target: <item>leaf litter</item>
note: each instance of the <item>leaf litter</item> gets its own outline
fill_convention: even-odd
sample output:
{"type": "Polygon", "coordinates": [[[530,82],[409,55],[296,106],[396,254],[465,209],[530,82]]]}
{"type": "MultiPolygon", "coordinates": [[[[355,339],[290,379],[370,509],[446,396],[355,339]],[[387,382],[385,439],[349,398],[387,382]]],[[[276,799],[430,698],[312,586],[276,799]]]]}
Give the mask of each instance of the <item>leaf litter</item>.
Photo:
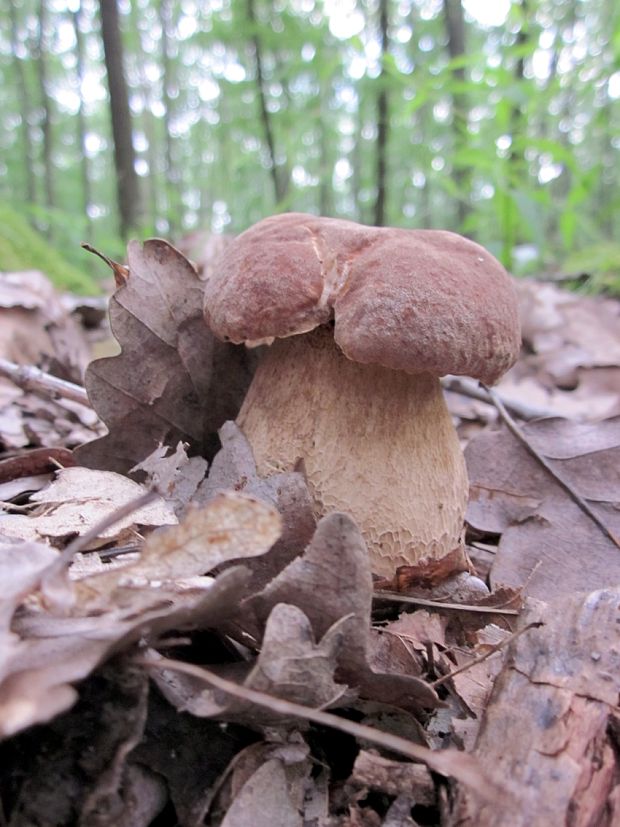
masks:
{"type": "MultiPolygon", "coordinates": [[[[609,637],[615,593],[594,591],[617,581],[618,551],[485,403],[448,393],[464,441],[471,483],[467,536],[474,570],[491,588],[464,592],[423,567],[391,580],[391,591],[376,592],[362,537],[347,514],[329,514],[316,525],[302,470],[260,479],[247,441],[232,420],[252,373],[255,354],[216,343],[202,324],[201,286],[225,240],[194,239],[200,277],[175,248],[159,240],[130,245],[124,276],[110,303],[112,327],[122,352],[92,363],[85,381],[94,410],[85,408],[93,428],[82,440],[54,424],[58,401],[2,385],[0,435],[5,451],[74,447],[100,435],[98,414],[110,432],[73,452],[70,466],[28,489],[25,475],[0,521],[0,567],[5,587],[0,605],[0,792],[6,824],[315,825],[319,827],[453,823],[495,824],[498,812],[514,819],[535,797],[496,755],[519,755],[510,722],[511,708],[553,702],[584,726],[569,729],[585,775],[592,743],[603,744],[595,794],[577,806],[584,826],[603,801],[606,813],[618,812],[614,753],[612,696],[617,696],[617,647],[609,637]],[[154,486],[158,493],[146,510],[111,523],[137,492],[154,486]],[[48,434],[22,426],[34,404],[47,406],[48,434]],[[530,661],[550,668],[511,688],[530,661]],[[566,664],[579,662],[586,684],[566,664]],[[540,699],[523,694],[539,686],[540,699]]],[[[532,308],[524,335],[528,350],[500,389],[503,398],[560,411],[574,419],[547,419],[522,425],[526,441],[617,532],[619,420],[599,417],[614,412],[618,366],[612,329],[618,306],[529,283],[520,284],[523,306],[532,308]],[[601,320],[599,338],[591,331],[596,312],[601,320]]],[[[570,810],[579,790],[555,779],[554,802],[570,810]]],[[[36,455],[6,469],[35,467],[36,455]]],[[[558,766],[549,752],[544,773],[558,766]]]]}

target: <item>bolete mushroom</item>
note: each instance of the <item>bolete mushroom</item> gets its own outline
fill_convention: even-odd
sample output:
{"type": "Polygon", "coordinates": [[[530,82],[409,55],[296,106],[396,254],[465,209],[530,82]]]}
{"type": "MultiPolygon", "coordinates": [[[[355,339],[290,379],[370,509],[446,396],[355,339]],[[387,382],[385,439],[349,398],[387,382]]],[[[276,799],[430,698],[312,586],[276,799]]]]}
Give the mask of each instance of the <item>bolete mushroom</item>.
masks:
{"type": "Polygon", "coordinates": [[[252,446],[260,475],[267,476],[303,464],[317,516],[336,510],[348,512],[359,525],[367,541],[373,572],[390,578],[400,565],[415,565],[423,559],[463,555],[462,538],[468,483],[464,460],[439,381],[443,374],[466,374],[492,384],[516,361],[520,341],[516,293],[503,267],[482,247],[452,232],[367,227],[349,221],[292,213],[267,218],[241,234],[223,255],[205,289],[206,320],[217,337],[246,345],[269,344],[252,382],[237,421],[252,446]]]}

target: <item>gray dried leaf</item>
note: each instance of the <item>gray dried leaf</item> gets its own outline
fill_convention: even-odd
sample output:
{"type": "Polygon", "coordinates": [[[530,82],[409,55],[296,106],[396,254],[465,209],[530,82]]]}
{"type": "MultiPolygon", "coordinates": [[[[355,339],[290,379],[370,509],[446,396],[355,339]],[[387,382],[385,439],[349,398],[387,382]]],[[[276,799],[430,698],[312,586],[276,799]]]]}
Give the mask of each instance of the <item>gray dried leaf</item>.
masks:
{"type": "Polygon", "coordinates": [[[204,456],[212,449],[217,429],[225,420],[235,417],[251,377],[255,357],[243,348],[216,341],[203,320],[202,286],[193,267],[179,251],[163,240],[151,238],[142,245],[134,241],[128,245],[129,279],[115,293],[110,302],[111,328],[122,349],[119,355],[93,361],[86,372],[85,383],[91,403],[110,430],[106,436],[83,446],[77,451],[80,464],[125,473],[155,450],[158,444],[175,445],[181,440],[188,443],[192,452],[204,456]]]}
{"type": "Polygon", "coordinates": [[[269,553],[249,564],[253,572],[252,589],[259,590],[282,570],[291,560],[300,555],[311,540],[316,526],[312,503],[305,479],[301,473],[295,472],[279,473],[265,479],[258,475],[251,446],[235,422],[226,422],[219,431],[222,447],[213,460],[209,474],[198,490],[195,500],[199,503],[207,501],[221,491],[228,490],[243,491],[276,506],[282,517],[282,536],[269,553]]]}
{"type": "MultiPolygon", "coordinates": [[[[300,609],[292,605],[277,604],[271,612],[267,623],[260,653],[256,661],[245,674],[240,676],[245,687],[315,708],[324,708],[336,705],[343,697],[346,688],[335,683],[334,674],[338,652],[343,643],[343,624],[335,624],[317,644],[308,619],[300,609]]],[[[161,690],[171,703],[200,717],[217,717],[254,727],[275,725],[284,722],[281,715],[239,699],[223,697],[221,692],[204,688],[204,684],[190,677],[169,673],[163,670],[156,679],[161,690]]]]}
{"type": "MultiPolygon", "coordinates": [[[[507,429],[483,432],[470,442],[465,452],[470,480],[470,500],[466,519],[476,530],[502,534],[491,572],[492,587],[504,585],[524,588],[527,594],[547,599],[549,594],[569,593],[602,587],[610,582],[620,582],[620,554],[615,546],[507,429]]],[[[586,500],[612,532],[620,537],[620,474],[620,416],[595,425],[552,419],[528,423],[523,430],[530,443],[540,451],[577,494],[586,500]]]]}
{"type": "Polygon", "coordinates": [[[276,759],[271,759],[263,764],[244,785],[232,804],[222,822],[221,827],[302,827],[303,819],[297,802],[303,795],[304,778],[298,776],[292,786],[282,761],[276,759]]]}
{"type": "Polygon", "coordinates": [[[309,618],[316,636],[321,637],[336,623],[341,620],[345,623],[346,639],[340,654],[337,678],[343,682],[358,688],[362,697],[380,700],[407,708],[433,708],[438,702],[435,692],[413,672],[409,675],[387,674],[373,671],[367,660],[370,632],[373,587],[369,559],[364,541],[355,523],[346,514],[333,513],[321,519],[311,542],[302,556],[294,560],[260,593],[243,604],[253,611],[260,626],[276,603],[285,602],[298,606],[309,618]]]}

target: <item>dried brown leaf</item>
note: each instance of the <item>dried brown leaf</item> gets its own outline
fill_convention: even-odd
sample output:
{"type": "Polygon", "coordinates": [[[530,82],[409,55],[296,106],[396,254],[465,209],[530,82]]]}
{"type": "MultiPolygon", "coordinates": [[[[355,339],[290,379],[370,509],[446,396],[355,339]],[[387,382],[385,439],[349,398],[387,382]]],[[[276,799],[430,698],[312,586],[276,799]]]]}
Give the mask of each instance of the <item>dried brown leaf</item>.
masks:
{"type": "MultiPolygon", "coordinates": [[[[466,455],[470,480],[470,500],[466,519],[476,530],[502,534],[491,572],[491,584],[524,587],[527,594],[548,598],[549,594],[568,593],[601,587],[610,582],[620,582],[620,551],[581,510],[551,476],[508,431],[484,431],[467,446],[466,455]]],[[[620,536],[620,474],[620,416],[594,425],[552,419],[529,423],[522,428],[528,441],[541,452],[575,492],[585,499],[610,530],[620,536]]]]}
{"type": "Polygon", "coordinates": [[[277,603],[286,602],[298,606],[310,619],[315,635],[320,638],[339,620],[346,619],[346,641],[341,652],[337,677],[352,686],[359,687],[361,696],[412,709],[433,708],[438,700],[433,690],[415,675],[415,671],[408,675],[379,673],[372,670],[367,661],[369,642],[373,584],[367,550],[363,539],[355,523],[346,515],[335,513],[323,518],[319,523],[312,541],[302,556],[294,560],[259,594],[247,603],[261,623],[277,603]]]}
{"type": "Polygon", "coordinates": [[[303,800],[305,777],[299,773],[292,785],[283,763],[277,759],[271,759],[263,764],[249,779],[236,797],[222,822],[221,827],[302,827],[303,820],[299,805],[303,800]]]}
{"type": "Polygon", "coordinates": [[[163,240],[150,238],[144,245],[132,241],[128,247],[129,279],[114,294],[109,305],[112,330],[122,349],[119,355],[97,360],[88,367],[85,382],[91,403],[108,427],[109,434],[79,449],[79,462],[90,467],[109,469],[124,473],[151,454],[158,444],[175,445],[181,440],[189,445],[192,452],[203,456],[212,448],[216,430],[224,421],[235,417],[250,380],[255,357],[245,349],[216,341],[204,322],[201,284],[193,267],[179,251],[163,240]]]}
{"type": "Polygon", "coordinates": [[[269,553],[249,564],[253,573],[252,588],[257,591],[279,573],[291,560],[300,555],[311,540],[316,526],[312,502],[303,474],[296,472],[277,473],[268,478],[263,478],[258,475],[252,449],[243,433],[234,422],[226,422],[219,431],[222,448],[214,458],[209,474],[200,487],[195,498],[195,502],[205,502],[223,490],[243,491],[275,505],[282,517],[282,536],[269,553]]]}
{"type": "MultiPolygon", "coordinates": [[[[334,682],[337,653],[343,643],[343,623],[337,624],[316,644],[309,621],[301,610],[292,605],[278,604],[273,609],[267,622],[260,653],[255,663],[241,675],[245,687],[279,697],[314,708],[323,708],[335,705],[342,700],[346,688],[334,682]]],[[[266,726],[282,723],[282,716],[239,699],[222,697],[222,693],[205,689],[204,684],[192,678],[174,673],[165,673],[156,679],[164,695],[178,707],[201,717],[218,717],[252,726],[266,726]]]]}
{"type": "MultiPolygon", "coordinates": [[[[74,534],[82,535],[126,503],[144,493],[144,487],[115,472],[95,471],[80,467],[65,468],[57,473],[56,478],[49,486],[31,495],[31,501],[39,507],[28,515],[12,514],[0,516],[0,529],[4,534],[26,540],[61,539],[74,534]]],[[[178,522],[173,509],[159,497],[155,502],[145,506],[103,532],[93,546],[116,539],[129,529],[138,525],[153,526],[170,525],[178,522]]]]}
{"type": "Polygon", "coordinates": [[[385,758],[374,751],[361,750],[357,755],[350,779],[350,783],[376,790],[391,796],[395,796],[404,793],[412,797],[418,805],[429,806],[434,805],[436,796],[435,786],[431,775],[427,767],[421,764],[408,763],[385,758]]]}

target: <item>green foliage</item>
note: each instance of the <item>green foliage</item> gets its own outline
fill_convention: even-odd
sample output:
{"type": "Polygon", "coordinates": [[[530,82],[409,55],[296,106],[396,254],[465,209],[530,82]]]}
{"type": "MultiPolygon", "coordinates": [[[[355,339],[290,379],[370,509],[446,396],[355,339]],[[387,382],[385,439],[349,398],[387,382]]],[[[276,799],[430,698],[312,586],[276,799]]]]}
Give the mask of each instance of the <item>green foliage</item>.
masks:
{"type": "MultiPolygon", "coordinates": [[[[388,52],[379,54],[377,4],[353,0],[344,15],[338,3],[252,1],[253,20],[246,0],[223,0],[216,4],[166,0],[119,3],[137,158],[144,205],[142,235],[178,236],[197,227],[236,233],[269,213],[286,209],[336,215],[372,223],[377,192],[377,100],[380,89],[388,94],[386,222],[397,226],[445,228],[467,233],[496,253],[511,268],[519,245],[535,247],[538,265],[565,260],[573,251],[600,249],[620,224],[620,5],[609,0],[513,0],[506,20],[493,26],[482,19],[500,4],[471,4],[464,17],[465,53],[452,57],[443,3],[420,0],[389,4],[388,52]],[[286,185],[276,199],[272,166],[286,185]],[[267,110],[275,161],[267,138],[263,102],[267,110]],[[261,58],[262,86],[257,63],[257,48],[261,58]]],[[[124,254],[117,233],[116,185],[97,0],[80,0],[88,85],[83,91],[83,125],[78,120],[75,45],[71,37],[72,17],[63,5],[49,2],[44,44],[52,115],[54,205],[45,203],[42,113],[36,44],[40,4],[34,0],[9,0],[17,25],[14,44],[10,14],[0,11],[4,34],[0,44],[0,200],[26,204],[30,169],[34,174],[36,192],[25,213],[79,269],[79,242],[86,239],[116,259],[124,254]],[[24,134],[32,140],[32,165],[25,164],[24,134]],[[81,164],[83,137],[88,136],[86,165],[81,164]],[[87,168],[90,192],[87,199],[83,168],[87,168]]],[[[609,284],[594,277],[590,286],[609,284]]]]}
{"type": "Polygon", "coordinates": [[[32,228],[24,216],[20,215],[10,204],[0,203],[0,271],[13,271],[31,269],[40,269],[61,289],[81,294],[96,294],[99,289],[96,283],[91,277],[68,262],[42,235],[32,228]]]}
{"type": "Polygon", "coordinates": [[[586,247],[570,255],[564,262],[563,268],[566,273],[575,275],[575,279],[572,284],[574,288],[590,293],[596,293],[605,292],[620,297],[620,243],[614,242],[607,242],[586,247]]]}

